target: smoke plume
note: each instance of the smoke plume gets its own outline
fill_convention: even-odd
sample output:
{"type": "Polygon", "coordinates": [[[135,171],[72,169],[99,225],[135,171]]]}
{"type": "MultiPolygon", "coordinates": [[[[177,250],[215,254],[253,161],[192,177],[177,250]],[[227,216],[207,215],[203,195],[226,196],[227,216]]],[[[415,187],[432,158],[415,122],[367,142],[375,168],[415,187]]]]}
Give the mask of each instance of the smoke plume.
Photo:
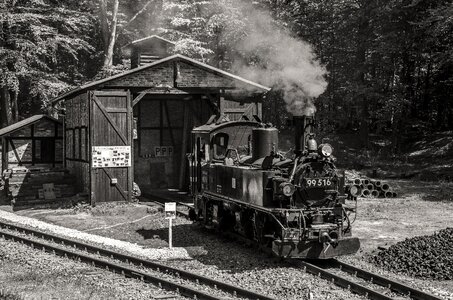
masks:
{"type": "Polygon", "coordinates": [[[247,36],[238,43],[236,49],[248,57],[255,57],[251,65],[250,62],[238,61],[233,62],[233,72],[244,77],[275,89],[283,91],[287,110],[294,115],[312,114],[316,111],[313,101],[327,89],[327,82],[325,78],[327,71],[320,63],[309,44],[298,38],[293,37],[288,31],[278,24],[267,12],[255,9],[251,4],[244,4],[242,11],[246,14],[247,22],[247,36]]]}

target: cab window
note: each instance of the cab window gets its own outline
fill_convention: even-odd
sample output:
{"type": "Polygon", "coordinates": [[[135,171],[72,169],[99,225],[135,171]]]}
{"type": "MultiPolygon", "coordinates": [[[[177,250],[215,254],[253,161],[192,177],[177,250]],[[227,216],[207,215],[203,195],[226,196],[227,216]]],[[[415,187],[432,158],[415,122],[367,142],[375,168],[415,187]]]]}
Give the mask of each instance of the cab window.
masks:
{"type": "Polygon", "coordinates": [[[228,146],[228,141],[229,137],[228,134],[224,133],[219,133],[214,136],[213,141],[214,159],[224,159],[228,146]]]}

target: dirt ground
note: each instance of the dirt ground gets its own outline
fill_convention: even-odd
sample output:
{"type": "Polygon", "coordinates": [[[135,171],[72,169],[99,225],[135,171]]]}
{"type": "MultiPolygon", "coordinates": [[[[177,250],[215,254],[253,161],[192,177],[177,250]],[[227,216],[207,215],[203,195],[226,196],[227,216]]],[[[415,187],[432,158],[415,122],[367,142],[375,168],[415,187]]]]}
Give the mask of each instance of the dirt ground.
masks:
{"type": "Polygon", "coordinates": [[[393,180],[391,181],[386,181],[401,197],[397,198],[385,199],[359,198],[358,205],[357,219],[353,225],[353,234],[359,237],[361,241],[361,252],[366,253],[370,253],[376,250],[380,246],[388,246],[409,237],[431,234],[438,230],[453,226],[453,183],[437,182],[436,183],[430,182],[403,180],[393,180]]]}

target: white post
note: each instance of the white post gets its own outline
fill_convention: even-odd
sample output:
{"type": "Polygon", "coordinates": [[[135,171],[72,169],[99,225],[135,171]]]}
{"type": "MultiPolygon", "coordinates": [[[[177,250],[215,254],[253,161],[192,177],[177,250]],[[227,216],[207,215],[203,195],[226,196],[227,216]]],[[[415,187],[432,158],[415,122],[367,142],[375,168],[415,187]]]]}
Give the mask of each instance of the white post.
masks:
{"type": "Polygon", "coordinates": [[[169,218],[169,247],[171,250],[172,246],[172,218],[169,218]]]}
{"type": "Polygon", "coordinates": [[[165,203],[165,213],[166,217],[169,221],[169,247],[171,250],[172,246],[172,219],[176,217],[176,203],[174,202],[169,202],[165,203]]]}

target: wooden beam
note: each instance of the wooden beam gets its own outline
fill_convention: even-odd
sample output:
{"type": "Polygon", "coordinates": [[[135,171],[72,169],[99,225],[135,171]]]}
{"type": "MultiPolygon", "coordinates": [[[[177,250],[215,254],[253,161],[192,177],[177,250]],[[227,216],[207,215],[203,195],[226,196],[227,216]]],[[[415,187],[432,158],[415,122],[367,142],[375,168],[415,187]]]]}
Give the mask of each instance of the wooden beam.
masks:
{"type": "Polygon", "coordinates": [[[127,171],[128,173],[127,183],[128,187],[127,199],[130,203],[132,200],[133,185],[134,177],[134,143],[132,131],[133,131],[133,112],[131,104],[130,106],[131,93],[129,89],[127,93],[126,105],[127,109],[126,126],[128,133],[128,139],[130,142],[130,147],[131,151],[130,153],[131,167],[128,167],[127,171]]]}
{"type": "MultiPolygon", "coordinates": [[[[34,165],[36,161],[35,157],[36,153],[36,143],[34,138],[35,132],[35,126],[33,123],[31,126],[31,133],[32,157],[32,165],[34,165]]],[[[41,150],[42,144],[40,141],[40,152],[41,150]]],[[[41,160],[41,157],[40,158],[41,160]]]]}
{"type": "Polygon", "coordinates": [[[184,106],[183,133],[183,137],[181,153],[180,169],[179,184],[179,188],[182,189],[184,184],[184,180],[186,172],[186,164],[185,160],[186,156],[186,151],[187,145],[190,140],[190,134],[188,134],[189,128],[190,130],[189,117],[190,117],[189,110],[187,107],[187,103],[185,101],[184,106]]]}
{"type": "Polygon", "coordinates": [[[1,167],[2,174],[4,170],[7,169],[8,162],[7,151],[7,144],[5,138],[6,137],[2,137],[1,139],[2,143],[2,157],[1,155],[2,162],[2,169],[1,167]]]}
{"type": "MultiPolygon", "coordinates": [[[[175,141],[172,128],[171,127],[170,119],[169,114],[168,105],[167,107],[167,102],[164,102],[164,108],[167,121],[167,125],[169,129],[171,141],[172,141],[172,146],[175,147],[176,147],[175,141]]],[[[160,128],[161,131],[164,128],[160,128]]]]}
{"type": "Polygon", "coordinates": [[[162,87],[157,87],[149,88],[140,92],[136,98],[132,101],[132,107],[133,107],[142,100],[143,97],[148,94],[157,95],[187,95],[189,94],[185,91],[169,86],[166,86],[162,87]]]}
{"type": "MultiPolygon", "coordinates": [[[[126,202],[131,202],[127,199],[129,198],[128,195],[126,195],[124,190],[120,186],[118,182],[116,185],[115,183],[115,187],[123,197],[124,198],[126,202]]],[[[114,177],[109,170],[105,168],[101,168],[109,178],[111,181],[113,177],[114,179],[114,177]]],[[[130,192],[131,191],[127,192],[130,193],[130,192]]]]}
{"type": "Polygon", "coordinates": [[[133,107],[146,95],[148,90],[146,90],[142,92],[135,98],[134,99],[132,103],[132,107],[133,107]]]}
{"type": "Polygon", "coordinates": [[[114,121],[106,110],[106,108],[100,102],[95,95],[93,97],[94,103],[98,106],[100,110],[121,139],[125,145],[129,145],[128,144],[127,136],[126,138],[123,133],[116,125],[114,121]]]}
{"type": "Polygon", "coordinates": [[[106,108],[106,111],[109,113],[127,113],[130,111],[126,108],[106,108]]]}
{"type": "MultiPolygon", "coordinates": [[[[19,154],[18,154],[14,144],[12,140],[9,140],[11,148],[17,160],[18,165],[22,164],[21,163],[21,158],[19,156],[19,154]]],[[[33,163],[33,159],[32,157],[32,161],[33,163]]]]}

